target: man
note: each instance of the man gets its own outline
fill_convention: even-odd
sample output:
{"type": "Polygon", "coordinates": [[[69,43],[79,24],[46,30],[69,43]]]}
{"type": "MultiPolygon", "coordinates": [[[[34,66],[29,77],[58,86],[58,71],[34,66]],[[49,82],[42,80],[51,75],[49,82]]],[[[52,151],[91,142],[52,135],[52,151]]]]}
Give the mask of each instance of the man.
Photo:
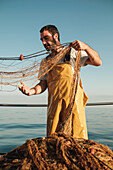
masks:
{"type": "MultiPolygon", "coordinates": [[[[63,128],[63,132],[77,138],[83,138],[87,139],[88,138],[87,133],[86,121],[85,116],[85,106],[87,102],[88,98],[85,93],[82,86],[80,78],[78,84],[76,97],[72,111],[70,116],[66,123],[65,127],[64,128],[62,122],[64,122],[66,115],[68,111],[68,107],[70,102],[70,92],[72,87],[73,70],[75,63],[77,52],[81,50],[81,59],[80,63],[81,67],[90,64],[88,65],[100,66],[101,64],[101,60],[98,53],[85,43],[78,40],[75,41],[70,44],[71,48],[70,52],[61,59],[53,69],[43,76],[41,76],[40,81],[36,86],[30,89],[22,82],[21,81],[22,86],[20,89],[25,95],[29,95],[29,96],[42,93],[43,92],[48,88],[48,103],[47,124],[47,136],[53,133],[61,131],[63,128]]],[[[60,42],[60,37],[58,29],[53,25],[48,25],[43,27],[40,31],[40,38],[43,44],[47,51],[51,51],[51,54],[44,59],[44,61],[47,61],[51,56],[51,58],[62,51],[64,49],[63,48],[60,42]]],[[[41,74],[40,72],[39,75],[41,74]]]]}

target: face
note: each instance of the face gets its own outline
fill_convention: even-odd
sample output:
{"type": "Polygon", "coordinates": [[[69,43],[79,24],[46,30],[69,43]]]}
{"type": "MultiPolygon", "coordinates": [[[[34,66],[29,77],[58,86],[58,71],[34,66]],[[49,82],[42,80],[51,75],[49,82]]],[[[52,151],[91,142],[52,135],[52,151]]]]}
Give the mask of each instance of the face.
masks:
{"type": "Polygon", "coordinates": [[[40,38],[43,44],[47,51],[49,51],[55,49],[56,45],[56,42],[52,35],[49,31],[45,30],[40,34],[40,37],[42,38],[40,38]]]}

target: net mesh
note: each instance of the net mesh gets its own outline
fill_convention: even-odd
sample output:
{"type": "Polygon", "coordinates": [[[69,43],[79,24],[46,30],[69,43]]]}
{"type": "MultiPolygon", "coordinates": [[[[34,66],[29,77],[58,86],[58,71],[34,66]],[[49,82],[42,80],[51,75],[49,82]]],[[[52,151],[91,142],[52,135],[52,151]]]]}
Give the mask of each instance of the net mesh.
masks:
{"type": "Polygon", "coordinates": [[[49,52],[45,52],[45,50],[39,52],[24,56],[20,55],[20,57],[0,57],[0,90],[3,91],[4,91],[8,89],[7,86],[11,88],[15,90],[18,85],[19,85],[21,81],[27,82],[31,88],[36,82],[37,83],[41,76],[45,74],[52,69],[65,54],[69,51],[70,47],[66,45],[69,45],[69,43],[65,44],[62,45],[65,47],[67,47],[58,54],[51,58],[48,58],[48,60],[45,60],[42,59],[47,56],[49,52]],[[38,76],[40,71],[40,76],[38,76]],[[41,63],[41,67],[40,68],[40,63],[41,63]]]}
{"type": "Polygon", "coordinates": [[[73,169],[82,170],[80,169],[89,170],[91,169],[96,170],[104,169],[106,170],[113,169],[113,153],[108,147],[90,140],[80,139],[75,139],[70,136],[66,135],[63,133],[56,133],[48,137],[38,138],[32,139],[28,139],[25,144],[24,144],[5,154],[0,157],[0,169],[5,170],[19,169],[23,170],[30,169],[28,170],[37,169],[43,170],[49,169],[47,170],[58,169],[65,169],[63,170],[73,169]]]}

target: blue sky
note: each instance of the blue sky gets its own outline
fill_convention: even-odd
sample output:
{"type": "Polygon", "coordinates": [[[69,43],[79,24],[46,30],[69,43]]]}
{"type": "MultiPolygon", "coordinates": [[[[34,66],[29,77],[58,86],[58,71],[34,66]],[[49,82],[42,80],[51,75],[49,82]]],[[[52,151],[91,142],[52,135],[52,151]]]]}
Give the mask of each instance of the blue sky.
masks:
{"type": "MultiPolygon", "coordinates": [[[[113,69],[113,8],[113,0],[68,0],[56,0],[58,1],[50,0],[45,0],[41,1],[37,0],[0,0],[0,56],[18,56],[21,54],[26,55],[44,49],[40,41],[40,36],[39,31],[41,27],[47,24],[53,24],[57,26],[60,32],[61,38],[61,43],[74,41],[78,39],[86,43],[96,50],[99,53],[102,60],[102,66],[99,67],[89,66],[86,67],[81,70],[81,75],[83,83],[84,88],[88,96],[95,95],[113,95],[113,75],[112,77],[113,69]]],[[[16,93],[22,96],[18,90],[14,94],[16,93]]],[[[5,93],[6,96],[12,93],[5,93]]]]}

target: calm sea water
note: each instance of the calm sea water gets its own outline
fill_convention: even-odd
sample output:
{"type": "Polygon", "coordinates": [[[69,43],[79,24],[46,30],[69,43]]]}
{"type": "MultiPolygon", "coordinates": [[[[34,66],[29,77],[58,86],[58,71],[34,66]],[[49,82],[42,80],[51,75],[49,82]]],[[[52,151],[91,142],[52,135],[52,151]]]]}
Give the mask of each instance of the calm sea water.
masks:
{"type": "MultiPolygon", "coordinates": [[[[27,139],[29,139],[46,136],[46,118],[47,108],[20,108],[0,107],[0,152],[7,152],[22,144],[26,142],[27,139]]],[[[100,143],[109,146],[113,151],[113,106],[97,106],[89,107],[87,105],[86,110],[86,114],[88,130],[89,139],[93,140],[100,143]]]]}

